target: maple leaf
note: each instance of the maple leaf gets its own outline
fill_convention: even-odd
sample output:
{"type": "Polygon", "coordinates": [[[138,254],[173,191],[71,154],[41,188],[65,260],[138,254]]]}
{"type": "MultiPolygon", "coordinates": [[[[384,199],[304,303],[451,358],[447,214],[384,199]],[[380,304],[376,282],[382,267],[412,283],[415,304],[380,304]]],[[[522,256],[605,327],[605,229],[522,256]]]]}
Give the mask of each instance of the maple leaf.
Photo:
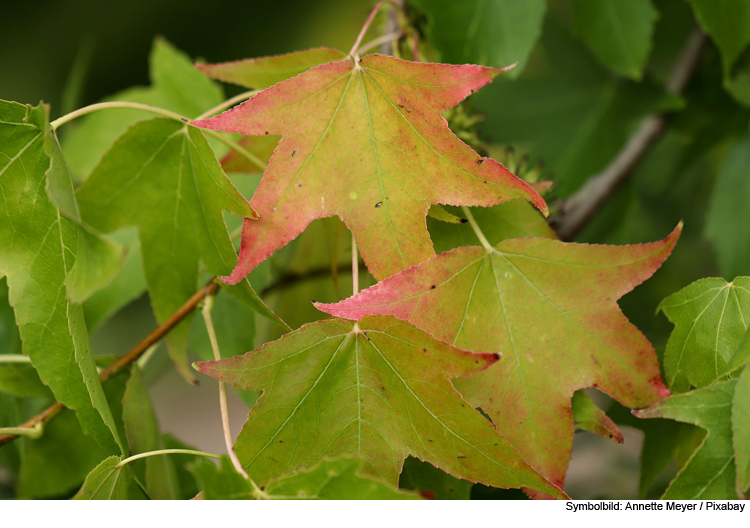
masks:
{"type": "MultiPolygon", "coordinates": [[[[78,197],[82,216],[88,224],[103,232],[111,232],[124,227],[137,226],[143,254],[143,266],[153,308],[158,320],[162,323],[195,292],[199,274],[199,261],[203,261],[211,274],[218,275],[226,274],[235,266],[236,254],[223,219],[223,209],[243,217],[255,217],[254,211],[223,173],[208,143],[199,130],[170,119],[155,118],[135,124],[116,141],[78,190],[78,197]]],[[[189,380],[195,379],[186,361],[186,346],[189,329],[189,322],[185,320],[167,336],[170,353],[182,375],[189,380]]],[[[273,319],[275,315],[263,304],[247,282],[229,290],[261,314],[273,319]]]]}
{"type": "Polygon", "coordinates": [[[336,319],[311,323],[244,356],[197,364],[198,370],[221,381],[263,392],[236,441],[235,449],[248,474],[260,484],[294,470],[306,467],[324,456],[355,454],[366,460],[365,473],[375,475],[396,486],[406,456],[411,455],[434,464],[453,476],[497,487],[530,487],[558,497],[565,495],[534,471],[482,415],[462,399],[451,383],[451,379],[481,371],[497,360],[497,354],[475,354],[456,349],[395,318],[384,316],[363,318],[359,323],[336,319]]]}
{"type": "Polygon", "coordinates": [[[471,65],[459,66],[410,62],[374,53],[355,61],[343,60],[321,65],[259,93],[246,102],[218,116],[190,123],[195,126],[250,135],[282,135],[251,204],[261,217],[259,221],[245,220],[238,266],[225,281],[235,283],[276,250],[297,236],[314,219],[338,215],[352,232],[368,268],[378,280],[435,256],[424,221],[431,203],[488,206],[515,198],[527,198],[546,214],[546,203],[533,189],[494,160],[481,157],[452,133],[440,114],[495,78],[503,70],[471,65]]]}
{"type": "Polygon", "coordinates": [[[80,301],[111,278],[121,260],[121,251],[82,226],[71,181],[48,121],[48,109],[42,105],[35,107],[0,100],[0,181],[3,199],[0,203],[0,276],[7,276],[10,305],[14,307],[25,354],[29,357],[43,383],[49,386],[58,401],[75,411],[83,429],[107,450],[118,452],[123,448],[97,374],[80,301]]]}
{"type": "Polygon", "coordinates": [[[719,378],[747,330],[750,319],[750,277],[737,277],[731,284],[720,278],[707,278],[696,281],[662,301],[658,307],[675,326],[667,344],[664,356],[664,365],[667,384],[674,392],[685,392],[693,386],[702,387],[710,384],[719,378]]]}
{"type": "Polygon", "coordinates": [[[489,414],[497,428],[535,468],[558,486],[562,486],[572,447],[573,425],[570,400],[575,390],[594,386],[631,408],[647,407],[669,394],[661,380],[657,359],[650,342],[622,315],[616,300],[653,274],[670,253],[682,230],[680,225],[665,241],[635,246],[601,246],[572,244],[540,238],[506,240],[493,247],[464,247],[452,250],[388,279],[335,305],[316,305],[320,310],[336,316],[357,319],[369,314],[389,314],[397,317],[452,345],[477,352],[503,352],[506,357],[491,368],[467,379],[457,380],[456,386],[468,401],[489,414]]]}
{"type": "Polygon", "coordinates": [[[649,408],[633,412],[638,418],[666,418],[699,426],[707,431],[705,438],[669,486],[662,498],[673,500],[737,499],[742,498],[735,489],[736,471],[732,438],[732,410],[737,380],[718,383],[683,394],[674,395],[649,408]]]}

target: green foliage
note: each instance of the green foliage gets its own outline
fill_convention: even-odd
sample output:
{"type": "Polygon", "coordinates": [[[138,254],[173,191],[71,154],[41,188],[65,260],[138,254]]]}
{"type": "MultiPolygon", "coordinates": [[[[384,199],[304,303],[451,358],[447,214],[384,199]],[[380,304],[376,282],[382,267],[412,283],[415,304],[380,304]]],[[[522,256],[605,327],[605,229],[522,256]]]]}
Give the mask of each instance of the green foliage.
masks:
{"type": "MultiPolygon", "coordinates": [[[[63,100],[63,117],[50,122],[48,107],[0,101],[0,497],[31,499],[374,499],[565,498],[564,489],[583,496],[620,499],[567,463],[591,455],[595,442],[573,442],[574,430],[622,442],[625,426],[644,431],[640,468],[605,459],[622,484],[639,482],[639,496],[672,499],[739,499],[750,491],[750,335],[749,228],[750,8],[747,0],[412,0],[382,3],[348,54],[319,44],[351,44],[357,33],[349,18],[375,2],[256,2],[253,18],[283,12],[285,31],[232,31],[233,21],[191,32],[183,47],[207,55],[196,62],[160,36],[153,40],[149,61],[150,85],[122,90],[124,78],[140,76],[110,54],[116,47],[135,57],[149,45],[82,42],[63,94],[55,94],[57,64],[43,73],[44,100],[63,100]],[[215,380],[196,377],[189,364],[198,356],[197,369],[218,379],[222,397],[204,400],[212,413],[221,414],[229,458],[198,451],[173,435],[177,416],[201,433],[204,401],[192,399],[193,384],[167,385],[171,373],[215,391],[215,380]],[[575,240],[593,245],[558,241],[555,231],[581,203],[600,205],[575,240]],[[224,404],[225,382],[230,382],[251,412],[234,445],[224,404]],[[252,89],[226,100],[220,81],[252,89]],[[241,50],[260,49],[268,56],[227,62],[241,50]],[[616,187],[596,176],[623,168],[616,187]],[[206,302],[214,323],[193,315],[206,302]],[[317,308],[352,320],[327,319],[317,308]],[[110,354],[139,344],[119,360],[110,354]],[[104,88],[87,79],[112,77],[104,88]],[[83,99],[105,103],[73,108],[83,99]],[[161,355],[163,338],[173,362],[161,355]]],[[[43,16],[14,20],[0,40],[30,43],[67,61],[63,43],[78,41],[68,25],[42,36],[43,16]]],[[[28,61],[0,81],[5,98],[36,102],[41,95],[14,95],[36,64],[28,61]]],[[[153,10],[138,23],[150,32],[159,16],[153,10]]]]}
{"type": "Polygon", "coordinates": [[[683,393],[693,387],[705,387],[718,379],[737,348],[748,327],[745,321],[750,321],[750,280],[746,277],[740,277],[729,283],[721,279],[702,279],[663,300],[659,307],[675,326],[664,355],[664,365],[667,383],[671,390],[683,393]]]}

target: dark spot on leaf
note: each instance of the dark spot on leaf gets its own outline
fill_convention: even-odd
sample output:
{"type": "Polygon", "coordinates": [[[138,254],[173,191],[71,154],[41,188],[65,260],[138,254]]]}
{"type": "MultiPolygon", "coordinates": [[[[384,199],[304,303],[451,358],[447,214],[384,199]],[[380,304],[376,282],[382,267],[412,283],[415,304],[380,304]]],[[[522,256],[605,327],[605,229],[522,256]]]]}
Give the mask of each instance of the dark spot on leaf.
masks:
{"type": "Polygon", "coordinates": [[[265,131],[265,135],[269,135],[269,132],[267,131],[265,131]]]}
{"type": "Polygon", "coordinates": [[[470,91],[470,93],[474,94],[472,93],[476,92],[472,89],[470,91]]]}
{"type": "Polygon", "coordinates": [[[375,204],[375,208],[378,208],[382,206],[382,202],[379,202],[375,204]]]}
{"type": "Polygon", "coordinates": [[[431,289],[435,289],[436,287],[436,285],[432,285],[431,288],[431,289]]]}
{"type": "Polygon", "coordinates": [[[279,443],[282,444],[284,443],[283,440],[279,440],[279,443]]]}
{"type": "Polygon", "coordinates": [[[430,500],[434,499],[436,495],[435,492],[431,491],[418,491],[419,495],[425,499],[430,500]]]}
{"type": "Polygon", "coordinates": [[[483,159],[479,159],[478,161],[477,159],[477,163],[481,165],[484,161],[483,159]]]}
{"type": "Polygon", "coordinates": [[[468,222],[468,219],[462,218],[461,220],[460,218],[460,223],[462,223],[463,224],[468,222]]]}
{"type": "Polygon", "coordinates": [[[291,155],[293,158],[296,154],[296,151],[293,151],[291,155]]]}
{"type": "Polygon", "coordinates": [[[302,188],[302,184],[298,184],[298,188],[302,188]]]}
{"type": "Polygon", "coordinates": [[[407,109],[406,110],[407,113],[411,113],[411,110],[407,109]]]}
{"type": "Polygon", "coordinates": [[[381,391],[386,391],[386,388],[383,386],[380,387],[381,391]]]}
{"type": "Polygon", "coordinates": [[[464,455],[460,455],[456,457],[459,459],[464,459],[467,457],[464,455]]]}
{"type": "Polygon", "coordinates": [[[433,441],[433,439],[428,439],[428,442],[432,443],[433,441]]]}
{"type": "Polygon", "coordinates": [[[499,353],[494,353],[493,355],[497,361],[498,359],[499,361],[500,357],[501,357],[499,353]]]}
{"type": "Polygon", "coordinates": [[[485,179],[484,183],[487,184],[487,182],[485,179]]]}
{"type": "Polygon", "coordinates": [[[311,303],[313,303],[313,304],[317,302],[317,301],[313,299],[312,301],[311,299],[311,303]]]}
{"type": "Polygon", "coordinates": [[[451,493],[455,490],[452,488],[448,488],[448,492],[451,493]]]}
{"type": "Polygon", "coordinates": [[[404,106],[400,104],[398,104],[399,109],[400,108],[404,108],[404,106]]]}
{"type": "Polygon", "coordinates": [[[184,118],[181,118],[182,121],[186,123],[189,121],[187,119],[183,117],[184,118]]]}

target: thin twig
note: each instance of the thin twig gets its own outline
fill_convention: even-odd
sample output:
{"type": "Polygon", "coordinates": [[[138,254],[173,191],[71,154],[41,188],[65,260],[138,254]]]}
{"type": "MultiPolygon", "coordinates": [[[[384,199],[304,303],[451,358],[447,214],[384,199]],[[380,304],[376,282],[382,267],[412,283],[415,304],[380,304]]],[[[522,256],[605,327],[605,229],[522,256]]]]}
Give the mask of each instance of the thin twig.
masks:
{"type": "MultiPolygon", "coordinates": [[[[116,375],[134,362],[152,346],[160,340],[199,305],[205,297],[216,294],[219,288],[217,283],[212,279],[189,299],[163,323],[129,351],[100,372],[99,378],[102,383],[116,375]]],[[[42,424],[46,424],[66,407],[62,404],[57,402],[29,420],[20,425],[19,428],[32,429],[42,424]]],[[[16,434],[0,435],[0,447],[18,438],[16,434]]]]}
{"type": "MultiPolygon", "coordinates": [[[[618,154],[600,174],[592,178],[563,204],[560,215],[553,222],[559,238],[563,240],[572,240],[614,192],[617,188],[629,175],[664,131],[667,118],[666,114],[654,114],[647,117],[618,154]]],[[[666,89],[677,95],[683,92],[696,66],[706,38],[703,32],[696,28],[688,39],[666,84],[666,89]]]]}
{"type": "Polygon", "coordinates": [[[348,57],[354,57],[365,35],[376,15],[385,2],[385,0],[380,0],[373,8],[370,13],[363,26],[356,40],[349,53],[348,57]]]}

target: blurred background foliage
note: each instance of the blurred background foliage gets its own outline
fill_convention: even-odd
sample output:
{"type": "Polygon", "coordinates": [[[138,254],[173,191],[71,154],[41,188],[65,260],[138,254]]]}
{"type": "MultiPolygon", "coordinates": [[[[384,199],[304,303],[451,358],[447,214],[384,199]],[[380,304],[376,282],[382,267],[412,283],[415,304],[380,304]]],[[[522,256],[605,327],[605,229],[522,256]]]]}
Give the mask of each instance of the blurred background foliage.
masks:
{"type": "MultiPolygon", "coordinates": [[[[654,310],[662,299],[701,277],[750,275],[750,137],[747,126],[750,121],[750,7],[745,0],[733,0],[736,17],[717,19],[711,0],[555,0],[493,1],[415,0],[408,3],[414,31],[399,49],[406,59],[416,43],[426,59],[503,66],[519,62],[448,117],[457,134],[476,149],[490,154],[528,178],[554,182],[546,197],[553,209],[606,167],[649,113],[669,113],[666,130],[611,198],[577,236],[577,243],[634,244],[662,239],[683,219],[686,228],[673,254],[655,276],[619,301],[624,313],[662,352],[673,326],[654,310]],[[664,85],[686,41],[695,30],[697,21],[709,35],[684,94],[668,93],[664,85]]],[[[188,59],[218,62],[324,46],[348,50],[374,2],[370,0],[250,0],[243,2],[184,0],[28,1],[5,7],[9,15],[0,35],[0,97],[25,103],[49,102],[52,118],[120,93],[189,114],[179,92],[194,93],[188,59]],[[179,81],[171,87],[163,78],[179,81]]],[[[309,301],[335,302],[351,292],[350,237],[338,219],[316,220],[305,233],[255,270],[249,279],[264,301],[293,328],[324,317],[309,301]]],[[[673,474],[686,446],[660,455],[645,477],[638,465],[644,427],[616,404],[609,414],[625,428],[625,444],[619,445],[587,433],[578,433],[566,490],[575,498],[629,498],[660,495],[673,474]]],[[[100,459],[95,443],[83,435],[73,416],[65,413],[49,425],[42,441],[23,440],[0,450],[0,494],[23,497],[67,496],[100,459]],[[60,437],[76,439],[74,452],[66,449],[48,463],[60,437]]],[[[118,231],[113,237],[130,248],[127,263],[114,283],[88,300],[85,306],[95,352],[103,356],[121,355],[156,326],[145,290],[135,230],[118,231]]],[[[191,387],[176,375],[163,350],[156,350],[144,371],[162,429],[199,448],[216,452],[223,449],[214,383],[191,387]]],[[[283,329],[258,316],[228,295],[219,295],[214,315],[223,355],[241,354],[284,333],[283,329]]],[[[138,113],[97,123],[105,137],[90,135],[96,115],[62,128],[63,147],[72,160],[81,149],[89,153],[73,169],[82,180],[109,143],[136,118],[138,113]]],[[[509,203],[477,214],[494,241],[517,236],[553,236],[540,217],[524,204],[509,203]]],[[[45,407],[49,397],[44,387],[21,395],[5,386],[0,396],[0,425],[14,425],[45,407]]],[[[468,224],[447,224],[429,217],[428,225],[438,251],[476,242],[468,224]]],[[[0,353],[18,353],[20,345],[3,280],[0,307],[0,353]]],[[[474,498],[522,498],[521,494],[446,483],[446,496],[471,493],[474,498]]],[[[195,317],[188,346],[194,358],[211,356],[205,330],[195,317]]],[[[231,403],[236,432],[256,395],[242,392],[231,403]]],[[[230,172],[233,182],[249,199],[261,175],[230,172]]],[[[427,476],[409,460],[404,478],[414,483],[427,476]]],[[[688,426],[679,425],[693,446],[702,433],[688,426]]],[[[659,434],[678,434],[666,426],[659,432],[657,419],[648,425],[659,434]]],[[[363,267],[360,288],[375,283],[363,267]]],[[[230,233],[239,227],[239,219],[226,216],[230,233]]],[[[123,392],[116,379],[107,384],[109,393],[123,392]]],[[[225,96],[237,95],[241,88],[225,85],[225,96]]],[[[612,402],[595,393],[596,402],[607,408],[612,402]]],[[[373,31],[383,33],[384,19],[373,31]]]]}

